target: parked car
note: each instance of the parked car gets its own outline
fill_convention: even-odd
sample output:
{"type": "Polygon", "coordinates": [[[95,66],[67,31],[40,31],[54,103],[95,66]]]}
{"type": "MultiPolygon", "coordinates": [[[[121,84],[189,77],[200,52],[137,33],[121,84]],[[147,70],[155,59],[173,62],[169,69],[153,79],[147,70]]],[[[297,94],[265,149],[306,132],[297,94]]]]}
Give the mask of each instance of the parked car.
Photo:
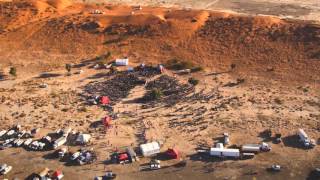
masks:
{"type": "Polygon", "coordinates": [[[7,164],[2,164],[0,167],[0,173],[1,175],[5,175],[6,174],[12,170],[12,166],[8,166],[7,164]]]}
{"type": "Polygon", "coordinates": [[[30,138],[26,140],[23,145],[25,146],[29,146],[32,142],[33,141],[32,138],[30,138]]]}
{"type": "Polygon", "coordinates": [[[61,148],[58,152],[58,156],[59,158],[63,158],[67,152],[67,148],[65,147],[61,148]]]}
{"type": "Polygon", "coordinates": [[[153,170],[157,170],[161,168],[160,161],[161,160],[151,160],[150,163],[150,169],[153,170]]]}
{"type": "Polygon", "coordinates": [[[79,151],[75,152],[73,155],[72,153],[71,160],[73,161],[77,159],[80,155],[80,152],[79,151]]]}
{"type": "Polygon", "coordinates": [[[275,164],[271,166],[271,170],[277,172],[281,170],[281,166],[279,165],[275,164]]]}
{"type": "Polygon", "coordinates": [[[116,174],[111,171],[107,171],[104,176],[97,177],[96,176],[94,180],[105,180],[114,179],[118,176],[116,174]]]}
{"type": "Polygon", "coordinates": [[[20,147],[24,142],[25,141],[21,139],[17,139],[14,141],[14,145],[17,147],[20,147]]]}

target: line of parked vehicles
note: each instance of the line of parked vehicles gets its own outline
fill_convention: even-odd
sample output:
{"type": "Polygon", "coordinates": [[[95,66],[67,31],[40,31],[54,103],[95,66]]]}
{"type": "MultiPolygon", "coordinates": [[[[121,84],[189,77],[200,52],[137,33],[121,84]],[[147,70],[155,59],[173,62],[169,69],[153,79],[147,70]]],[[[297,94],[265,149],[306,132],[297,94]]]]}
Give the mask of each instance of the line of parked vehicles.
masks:
{"type": "MultiPolygon", "coordinates": [[[[212,156],[219,157],[224,157],[241,158],[245,159],[249,158],[253,158],[256,153],[261,152],[266,152],[271,151],[271,147],[268,143],[263,142],[259,144],[245,144],[243,145],[239,148],[224,148],[224,145],[226,145],[230,144],[230,140],[229,135],[228,133],[223,133],[223,138],[222,143],[217,143],[215,147],[210,148],[210,152],[208,153],[212,156]]],[[[316,146],[316,143],[314,139],[309,138],[309,137],[305,132],[303,129],[298,129],[297,134],[297,135],[299,139],[298,143],[301,143],[302,146],[306,148],[312,148],[316,146]]],[[[282,135],[278,133],[276,134],[275,135],[275,141],[273,141],[277,144],[282,142],[281,136],[282,135]]],[[[272,136],[271,131],[267,131],[267,136],[271,137],[272,136]]]]}
{"type": "MultiPolygon", "coordinates": [[[[21,126],[18,125],[8,130],[4,130],[0,131],[0,139],[2,142],[0,145],[0,149],[4,149],[10,147],[23,147],[34,150],[56,149],[55,154],[56,152],[57,157],[61,159],[67,157],[70,162],[75,162],[79,165],[83,165],[92,163],[96,161],[97,157],[93,149],[86,149],[82,148],[77,151],[72,153],[68,151],[68,147],[62,146],[70,140],[70,136],[74,136],[73,141],[77,144],[87,144],[90,140],[91,136],[88,134],[72,132],[71,128],[67,128],[63,130],[60,129],[49,135],[44,136],[38,140],[34,140],[34,138],[40,130],[37,128],[30,131],[21,130],[21,126]]],[[[223,138],[222,143],[217,143],[215,147],[210,148],[209,154],[210,156],[228,158],[240,158],[244,159],[253,158],[256,153],[272,151],[268,143],[263,142],[259,144],[245,144],[238,148],[225,148],[224,145],[230,145],[230,137],[228,133],[223,133],[223,138]]],[[[131,147],[127,147],[122,151],[118,151],[113,153],[110,158],[115,163],[123,163],[137,161],[139,160],[135,152],[131,147]]],[[[156,141],[140,145],[140,150],[143,156],[148,157],[160,153],[160,143],[156,141]]],[[[300,143],[307,148],[313,148],[316,144],[314,140],[309,138],[303,129],[298,129],[297,134],[300,143]]],[[[151,160],[149,165],[142,168],[143,169],[156,170],[161,168],[159,160],[151,160]]],[[[175,149],[169,149],[166,153],[168,157],[178,159],[180,153],[175,149]]],[[[13,168],[5,164],[0,167],[0,174],[6,174],[13,168]]],[[[281,165],[275,164],[270,167],[273,171],[280,171],[281,165]]],[[[114,173],[110,172],[103,176],[105,178],[115,178],[116,176],[114,173]]],[[[278,143],[282,142],[281,138],[281,134],[275,134],[275,142],[278,143]]],[[[271,138],[271,132],[269,134],[271,138]]]]}

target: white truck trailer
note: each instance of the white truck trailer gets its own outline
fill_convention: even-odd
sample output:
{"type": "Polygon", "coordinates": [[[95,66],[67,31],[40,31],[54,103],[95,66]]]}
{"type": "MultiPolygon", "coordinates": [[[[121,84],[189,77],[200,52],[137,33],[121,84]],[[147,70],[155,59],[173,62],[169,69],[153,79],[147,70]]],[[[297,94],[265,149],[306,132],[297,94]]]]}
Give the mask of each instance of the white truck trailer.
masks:
{"type": "Polygon", "coordinates": [[[300,143],[301,141],[305,147],[312,148],[315,146],[315,140],[309,138],[308,136],[303,129],[298,129],[297,135],[299,136],[300,143]]]}
{"type": "Polygon", "coordinates": [[[228,157],[239,158],[240,156],[240,150],[238,149],[228,149],[224,148],[222,143],[218,143],[217,142],[216,147],[210,149],[210,154],[211,156],[220,157],[228,157]]]}
{"type": "Polygon", "coordinates": [[[261,144],[247,144],[243,145],[241,149],[243,153],[244,152],[256,152],[254,153],[262,152],[266,152],[271,150],[271,147],[266,143],[262,142],[261,144]]]}
{"type": "Polygon", "coordinates": [[[233,149],[217,148],[211,148],[210,150],[210,154],[211,156],[222,157],[230,157],[239,158],[240,156],[240,150],[238,149],[233,149]]]}

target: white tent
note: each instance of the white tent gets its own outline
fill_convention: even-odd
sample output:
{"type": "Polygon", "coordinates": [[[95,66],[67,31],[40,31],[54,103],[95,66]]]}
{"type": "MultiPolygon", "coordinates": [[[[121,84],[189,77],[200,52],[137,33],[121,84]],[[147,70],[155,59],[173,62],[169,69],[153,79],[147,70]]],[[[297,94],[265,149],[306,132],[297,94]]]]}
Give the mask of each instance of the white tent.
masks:
{"type": "Polygon", "coordinates": [[[150,142],[152,143],[142,144],[141,143],[140,148],[143,156],[150,156],[154,155],[158,153],[160,153],[160,146],[158,142],[150,142]]]}
{"type": "Polygon", "coordinates": [[[129,59],[127,58],[125,59],[117,59],[115,60],[115,64],[118,66],[128,66],[129,64],[129,59]]]}

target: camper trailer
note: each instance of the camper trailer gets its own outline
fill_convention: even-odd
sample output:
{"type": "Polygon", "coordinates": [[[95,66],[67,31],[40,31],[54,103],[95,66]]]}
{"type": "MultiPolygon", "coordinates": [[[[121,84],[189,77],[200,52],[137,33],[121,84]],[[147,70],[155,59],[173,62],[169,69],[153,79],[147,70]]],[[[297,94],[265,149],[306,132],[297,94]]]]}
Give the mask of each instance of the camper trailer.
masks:
{"type": "Polygon", "coordinates": [[[154,155],[160,153],[160,146],[158,142],[150,142],[152,143],[142,144],[140,145],[140,149],[142,153],[142,155],[146,157],[154,155]]]}
{"type": "Polygon", "coordinates": [[[123,59],[116,59],[115,62],[116,66],[128,66],[129,64],[129,59],[127,58],[123,59]]]}
{"type": "Polygon", "coordinates": [[[67,137],[63,136],[61,137],[55,141],[54,140],[53,148],[55,149],[59,147],[60,146],[61,146],[67,142],[67,137]]]}

